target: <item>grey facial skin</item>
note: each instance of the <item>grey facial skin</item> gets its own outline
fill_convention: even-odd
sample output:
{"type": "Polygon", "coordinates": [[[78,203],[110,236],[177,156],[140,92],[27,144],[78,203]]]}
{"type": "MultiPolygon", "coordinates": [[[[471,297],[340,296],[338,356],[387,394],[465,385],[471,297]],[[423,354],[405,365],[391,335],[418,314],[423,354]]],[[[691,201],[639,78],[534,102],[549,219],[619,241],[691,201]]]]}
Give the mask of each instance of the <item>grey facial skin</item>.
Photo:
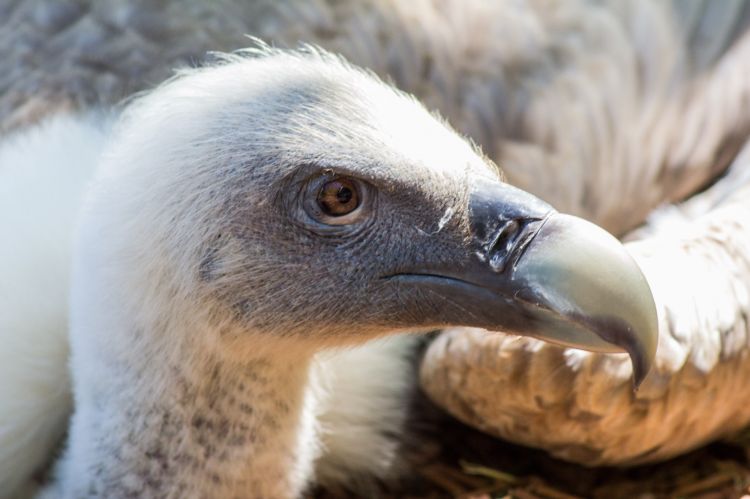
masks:
{"type": "Polygon", "coordinates": [[[424,288],[447,299],[464,309],[467,323],[473,326],[518,333],[567,346],[602,352],[628,352],[633,365],[633,381],[637,388],[648,372],[656,350],[658,331],[656,311],[650,289],[638,266],[615,238],[597,226],[576,217],[560,214],[545,203],[525,192],[503,183],[480,178],[473,181],[469,204],[469,213],[472,238],[466,261],[435,265],[425,264],[386,277],[406,287],[424,288]]]}
{"type": "MultiPolygon", "coordinates": [[[[582,220],[559,214],[543,201],[502,181],[496,168],[442,124],[405,98],[390,111],[381,105],[395,95],[379,96],[385,89],[363,82],[366,93],[315,75],[300,75],[254,97],[264,103],[262,115],[242,101],[220,116],[221,129],[233,130],[212,144],[212,155],[222,158],[205,183],[221,195],[199,212],[196,203],[186,204],[179,220],[187,234],[197,225],[208,227],[204,244],[195,251],[200,262],[197,287],[209,303],[227,307],[238,328],[260,334],[315,340],[316,347],[358,343],[393,332],[424,331],[456,326],[468,326],[527,335],[589,350],[628,352],[632,357],[636,384],[643,380],[655,351],[657,332],[655,307],[648,284],[621,244],[606,232],[582,220]],[[361,205],[355,212],[339,219],[322,216],[315,198],[326,181],[347,178],[358,186],[361,205]],[[359,117],[341,123],[341,115],[359,117]]],[[[164,197],[190,199],[191,194],[171,184],[164,197]]],[[[198,143],[214,138],[210,136],[191,139],[198,143]]]]}

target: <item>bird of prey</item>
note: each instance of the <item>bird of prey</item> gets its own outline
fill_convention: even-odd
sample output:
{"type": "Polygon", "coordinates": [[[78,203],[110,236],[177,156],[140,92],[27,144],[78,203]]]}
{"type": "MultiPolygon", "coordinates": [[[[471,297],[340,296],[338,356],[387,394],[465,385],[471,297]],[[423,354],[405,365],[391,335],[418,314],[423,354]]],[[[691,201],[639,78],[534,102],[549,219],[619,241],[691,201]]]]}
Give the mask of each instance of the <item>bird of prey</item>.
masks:
{"type": "MultiPolygon", "coordinates": [[[[110,105],[164,80],[175,66],[200,63],[206,50],[230,50],[247,45],[244,32],[285,47],[308,41],[338,53],[392,81],[444,115],[462,133],[476,141],[501,168],[507,181],[544,199],[558,209],[591,219],[620,237],[650,218],[648,226],[632,235],[628,248],[642,267],[656,298],[661,336],[655,370],[636,394],[631,393],[628,364],[617,354],[589,354],[505,336],[453,330],[439,335],[422,362],[421,381],[428,394],[453,414],[485,430],[586,464],[638,462],[668,457],[742,425],[750,419],[742,404],[746,331],[747,228],[742,190],[747,178],[747,161],[740,154],[750,130],[748,2],[555,2],[533,1],[519,3],[358,1],[354,2],[181,2],[173,0],[154,3],[95,2],[7,2],[0,6],[0,41],[11,50],[0,78],[0,129],[11,134],[56,113],[110,105]],[[721,180],[700,195],[673,207],[722,176],[721,180]]],[[[64,392],[49,409],[67,412],[64,392]]],[[[53,373],[49,386],[59,386],[59,373],[53,373]]]]}

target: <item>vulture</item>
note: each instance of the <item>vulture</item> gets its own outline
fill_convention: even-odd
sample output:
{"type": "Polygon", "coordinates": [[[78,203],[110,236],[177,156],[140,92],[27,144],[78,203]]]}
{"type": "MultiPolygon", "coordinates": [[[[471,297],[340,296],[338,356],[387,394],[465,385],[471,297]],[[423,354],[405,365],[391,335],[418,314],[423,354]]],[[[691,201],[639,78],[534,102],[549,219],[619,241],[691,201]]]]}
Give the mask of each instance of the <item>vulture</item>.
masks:
{"type": "MultiPolygon", "coordinates": [[[[14,188],[9,197],[32,196],[53,211],[58,201],[83,191],[71,258],[70,309],[70,360],[74,405],[65,446],[42,498],[114,497],[300,497],[310,484],[387,474],[394,463],[393,449],[403,432],[409,375],[417,379],[406,358],[415,343],[407,334],[452,326],[470,326],[511,331],[578,347],[629,353],[637,385],[645,377],[657,345],[656,313],[649,288],[638,266],[616,238],[587,221],[557,212],[545,202],[500,180],[499,172],[469,144],[415,100],[329,54],[317,51],[287,52],[263,47],[200,69],[186,70],[129,104],[110,129],[95,118],[72,115],[30,132],[63,144],[67,153],[12,141],[3,154],[4,183],[14,188]],[[79,185],[43,199],[34,185],[67,163],[94,173],[77,175],[79,185]],[[366,343],[398,333],[396,343],[366,343]],[[32,180],[15,186],[15,170],[32,180]]],[[[43,332],[12,324],[3,335],[28,349],[45,339],[43,332]]],[[[3,380],[19,391],[15,403],[31,405],[22,371],[3,380]]],[[[16,430],[2,461],[12,462],[11,448],[28,445],[16,430]]],[[[34,219],[15,210],[10,227],[34,224],[34,219]]],[[[5,316],[34,314],[28,305],[5,316]]],[[[48,423],[37,406],[32,418],[48,423]]]]}
{"type": "MultiPolygon", "coordinates": [[[[750,6],[747,1],[527,1],[523,2],[358,0],[353,2],[227,1],[204,4],[172,0],[135,4],[109,0],[96,3],[39,1],[0,4],[0,41],[10,50],[0,77],[0,129],[6,142],[24,142],[30,147],[50,146],[50,159],[67,158],[70,146],[92,155],[91,161],[72,161],[64,171],[45,171],[48,192],[37,191],[42,199],[58,199],[54,212],[44,212],[45,232],[3,222],[17,238],[24,234],[23,265],[8,264],[3,299],[10,310],[36,310],[0,318],[43,333],[43,342],[0,348],[3,359],[29,359],[29,367],[57,354],[61,360],[38,369],[26,385],[0,386],[2,399],[15,400],[20,386],[33,386],[34,404],[18,406],[57,415],[41,420],[26,416],[24,455],[26,472],[45,460],[71,408],[64,362],[67,349],[67,235],[85,179],[121,100],[165,80],[175,66],[200,64],[207,50],[232,50],[246,45],[245,32],[286,48],[312,42],[380,75],[440,113],[501,167],[506,181],[541,198],[559,210],[589,219],[627,241],[626,247],[642,269],[656,301],[659,340],[654,367],[637,392],[632,392],[629,363],[621,354],[587,353],[519,337],[462,328],[444,329],[429,346],[419,365],[420,386],[447,412],[489,433],[548,450],[556,456],[588,465],[641,463],[669,458],[748,424],[750,416],[744,401],[748,345],[748,207],[750,112],[750,6]],[[49,117],[84,111],[75,121],[49,117]],[[19,268],[41,269],[45,272],[19,273],[19,268]]],[[[18,198],[0,197],[5,218],[18,207],[18,198]]],[[[5,449],[9,434],[6,415],[0,414],[0,441],[5,449]]],[[[37,162],[26,165],[27,182],[40,190],[32,175],[37,162]]],[[[26,201],[24,218],[43,208],[26,201]]],[[[31,372],[2,361],[10,372],[31,372]]]]}

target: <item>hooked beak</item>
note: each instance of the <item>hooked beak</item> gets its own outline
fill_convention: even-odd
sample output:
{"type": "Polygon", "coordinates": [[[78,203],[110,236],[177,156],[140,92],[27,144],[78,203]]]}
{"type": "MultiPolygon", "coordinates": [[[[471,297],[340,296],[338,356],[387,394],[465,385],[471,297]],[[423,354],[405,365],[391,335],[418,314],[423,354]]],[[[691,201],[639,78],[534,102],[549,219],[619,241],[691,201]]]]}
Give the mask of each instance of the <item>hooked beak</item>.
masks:
{"type": "Polygon", "coordinates": [[[640,269],[619,241],[598,226],[576,217],[558,213],[545,203],[526,192],[494,180],[475,179],[469,203],[469,212],[472,237],[469,258],[448,268],[445,264],[425,267],[392,276],[404,283],[427,288],[456,304],[463,312],[461,318],[444,317],[455,325],[473,326],[531,336],[566,346],[601,352],[627,352],[631,358],[635,386],[639,385],[648,372],[655,355],[658,336],[656,309],[650,289],[640,269]]]}

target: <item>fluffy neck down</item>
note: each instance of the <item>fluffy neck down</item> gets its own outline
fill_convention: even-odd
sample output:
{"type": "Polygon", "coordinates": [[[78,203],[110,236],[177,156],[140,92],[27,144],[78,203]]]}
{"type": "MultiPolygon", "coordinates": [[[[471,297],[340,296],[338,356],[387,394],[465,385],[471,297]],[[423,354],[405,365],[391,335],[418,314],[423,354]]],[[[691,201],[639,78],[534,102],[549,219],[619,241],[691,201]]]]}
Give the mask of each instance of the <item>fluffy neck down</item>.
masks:
{"type": "Polygon", "coordinates": [[[235,362],[205,351],[183,352],[183,362],[176,362],[172,356],[159,360],[135,349],[127,358],[110,358],[105,354],[95,368],[100,372],[90,380],[77,379],[79,397],[73,421],[68,452],[60,470],[59,497],[298,497],[312,473],[310,468],[317,452],[317,438],[313,424],[312,395],[309,391],[308,377],[311,357],[298,352],[266,351],[235,362]],[[136,356],[143,356],[143,362],[132,362],[136,356]]]}

